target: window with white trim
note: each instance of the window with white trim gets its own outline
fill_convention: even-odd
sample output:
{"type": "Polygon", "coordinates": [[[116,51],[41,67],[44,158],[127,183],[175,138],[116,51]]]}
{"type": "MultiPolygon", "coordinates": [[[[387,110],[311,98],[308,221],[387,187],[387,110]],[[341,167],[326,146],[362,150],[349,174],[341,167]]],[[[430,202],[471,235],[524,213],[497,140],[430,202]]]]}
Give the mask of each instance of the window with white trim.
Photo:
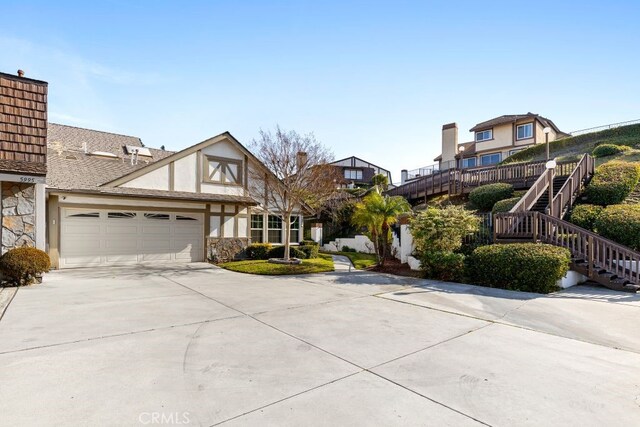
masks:
{"type": "Polygon", "coordinates": [[[251,226],[250,224],[251,232],[251,239],[252,243],[263,243],[264,216],[261,214],[252,214],[251,217],[251,226]]]}
{"type": "Polygon", "coordinates": [[[283,240],[282,235],[283,223],[281,217],[276,215],[268,215],[267,227],[267,231],[268,243],[281,244],[283,240]]]}
{"type": "Polygon", "coordinates": [[[345,169],[344,172],[345,179],[358,180],[362,180],[363,178],[363,172],[362,170],[352,169],[345,169]]]}
{"type": "Polygon", "coordinates": [[[492,154],[489,154],[481,156],[480,161],[481,165],[483,166],[496,164],[500,162],[501,160],[501,153],[496,153],[492,154]]]}
{"type": "Polygon", "coordinates": [[[493,139],[493,130],[491,129],[490,129],[482,131],[476,132],[476,142],[480,142],[493,139]]]}
{"type": "Polygon", "coordinates": [[[293,216],[291,217],[290,228],[290,242],[295,242],[293,243],[299,242],[299,233],[300,225],[299,216],[293,216]]]}
{"type": "Polygon", "coordinates": [[[517,126],[516,134],[516,138],[517,140],[528,139],[533,137],[533,123],[528,123],[526,124],[517,126]]]}

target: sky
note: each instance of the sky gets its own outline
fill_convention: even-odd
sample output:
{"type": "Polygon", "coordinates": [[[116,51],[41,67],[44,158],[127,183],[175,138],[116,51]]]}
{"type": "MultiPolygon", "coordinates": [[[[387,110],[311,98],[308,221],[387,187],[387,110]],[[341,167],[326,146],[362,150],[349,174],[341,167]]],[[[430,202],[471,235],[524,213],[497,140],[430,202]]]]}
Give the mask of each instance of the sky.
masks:
{"type": "Polygon", "coordinates": [[[49,121],[140,137],[147,146],[181,150],[227,130],[247,146],[263,130],[280,127],[314,135],[340,159],[354,155],[392,171],[394,183],[400,179],[400,170],[430,165],[440,152],[442,124],[458,122],[461,143],[473,139],[468,130],[475,124],[500,115],[533,112],[550,118],[565,132],[640,118],[640,2],[634,1],[555,1],[240,1],[16,1],[0,0],[3,19],[0,28],[0,71],[14,74],[20,67],[28,77],[49,81],[49,121]]]}

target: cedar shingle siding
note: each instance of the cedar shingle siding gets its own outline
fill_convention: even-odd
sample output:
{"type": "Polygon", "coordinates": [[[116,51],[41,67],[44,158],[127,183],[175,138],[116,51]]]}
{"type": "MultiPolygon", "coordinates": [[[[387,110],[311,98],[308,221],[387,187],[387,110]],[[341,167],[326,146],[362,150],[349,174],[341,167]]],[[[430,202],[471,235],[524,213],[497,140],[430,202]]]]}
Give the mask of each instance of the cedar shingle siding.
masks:
{"type": "Polygon", "coordinates": [[[46,175],[47,107],[47,83],[2,73],[0,73],[0,172],[10,172],[46,175]]]}

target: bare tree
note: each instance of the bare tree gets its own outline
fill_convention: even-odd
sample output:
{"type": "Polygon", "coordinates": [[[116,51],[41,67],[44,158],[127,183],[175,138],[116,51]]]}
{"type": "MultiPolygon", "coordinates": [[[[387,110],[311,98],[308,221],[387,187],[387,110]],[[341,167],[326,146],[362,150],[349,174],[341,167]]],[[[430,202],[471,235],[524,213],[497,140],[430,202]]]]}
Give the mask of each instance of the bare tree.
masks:
{"type": "Polygon", "coordinates": [[[260,130],[259,138],[253,140],[251,145],[252,151],[269,171],[252,170],[251,190],[254,195],[265,200],[265,208],[277,210],[282,219],[285,234],[284,239],[285,244],[284,259],[290,260],[290,231],[292,223],[291,216],[295,209],[318,209],[337,192],[338,169],[328,164],[333,158],[332,152],[318,142],[312,134],[301,135],[294,131],[286,131],[277,126],[275,132],[260,130]]]}

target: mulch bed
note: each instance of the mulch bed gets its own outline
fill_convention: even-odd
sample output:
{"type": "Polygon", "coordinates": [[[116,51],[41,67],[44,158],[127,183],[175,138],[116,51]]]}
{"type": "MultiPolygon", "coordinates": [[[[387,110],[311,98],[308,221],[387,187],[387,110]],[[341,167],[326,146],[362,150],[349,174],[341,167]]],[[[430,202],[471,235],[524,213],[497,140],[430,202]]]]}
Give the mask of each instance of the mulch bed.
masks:
{"type": "Polygon", "coordinates": [[[407,263],[403,264],[398,260],[394,258],[395,259],[386,259],[383,267],[377,266],[372,267],[367,269],[367,271],[372,271],[382,273],[394,274],[399,276],[414,277],[420,278],[422,275],[420,271],[411,270],[407,263]]]}

